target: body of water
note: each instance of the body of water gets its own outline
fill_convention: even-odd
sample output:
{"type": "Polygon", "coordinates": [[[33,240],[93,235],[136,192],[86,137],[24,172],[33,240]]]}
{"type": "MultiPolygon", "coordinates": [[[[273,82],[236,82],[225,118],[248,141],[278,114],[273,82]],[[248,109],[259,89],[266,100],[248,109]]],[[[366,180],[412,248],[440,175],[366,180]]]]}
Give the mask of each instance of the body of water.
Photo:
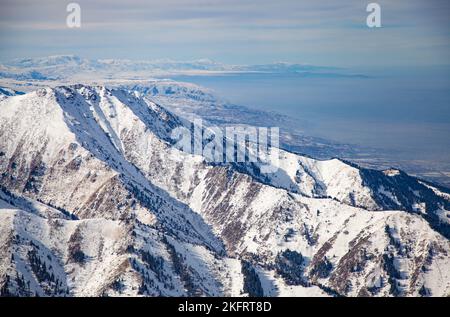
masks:
{"type": "Polygon", "coordinates": [[[365,71],[366,77],[328,76],[308,76],[296,74],[238,74],[211,76],[179,76],[173,79],[194,83],[212,89],[222,98],[232,103],[262,110],[275,111],[299,120],[299,127],[307,134],[341,142],[350,143],[382,149],[402,159],[421,160],[434,160],[450,162],[450,72],[447,67],[423,70],[403,69],[399,70],[365,71]]]}

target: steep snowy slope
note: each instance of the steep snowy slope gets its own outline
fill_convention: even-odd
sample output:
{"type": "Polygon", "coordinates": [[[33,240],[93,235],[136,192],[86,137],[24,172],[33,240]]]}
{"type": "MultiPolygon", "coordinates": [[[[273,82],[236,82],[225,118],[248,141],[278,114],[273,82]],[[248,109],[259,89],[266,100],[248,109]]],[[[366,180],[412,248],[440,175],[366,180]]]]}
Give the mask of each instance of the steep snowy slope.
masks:
{"type": "MultiPolygon", "coordinates": [[[[233,275],[233,281],[238,282],[242,277],[240,271],[235,273],[229,259],[218,256],[203,246],[185,243],[173,238],[154,224],[145,225],[136,220],[108,220],[101,218],[77,220],[54,216],[43,217],[29,211],[20,210],[5,201],[0,200],[1,239],[0,288],[1,295],[40,296],[101,296],[108,295],[133,296],[140,295],[161,296],[204,295],[214,296],[221,295],[239,295],[227,284],[222,284],[222,279],[231,283],[231,279],[226,280],[222,277],[226,274],[233,275]]],[[[10,202],[15,203],[16,199],[9,197],[10,202]]]]}
{"type": "MultiPolygon", "coordinates": [[[[388,170],[384,172],[364,169],[338,159],[326,160],[317,160],[307,157],[280,150],[280,156],[272,163],[277,169],[276,173],[264,174],[260,173],[261,164],[233,164],[228,167],[235,172],[247,173],[262,183],[313,198],[332,198],[345,204],[369,210],[390,210],[397,209],[420,214],[429,222],[432,227],[448,238],[450,234],[450,230],[448,212],[450,205],[448,190],[425,183],[396,170],[388,170]]],[[[177,152],[174,159],[168,159],[174,150],[164,142],[156,140],[149,145],[148,140],[152,138],[144,127],[133,126],[131,130],[127,128],[126,134],[134,130],[132,139],[122,134],[120,130],[115,131],[122,138],[127,138],[129,142],[125,142],[125,155],[155,182],[169,191],[177,190],[176,186],[182,186],[181,196],[189,195],[192,191],[192,185],[201,180],[211,167],[204,163],[202,157],[181,154],[177,152]],[[154,160],[163,164],[148,164],[154,160]]],[[[172,126],[187,124],[171,117],[172,126]]],[[[126,118],[118,116],[113,121],[127,122],[126,118]]],[[[196,203],[203,200],[199,198],[196,203]]]]}
{"type": "Polygon", "coordinates": [[[399,171],[380,172],[362,169],[337,159],[321,161],[281,151],[278,173],[265,175],[258,172],[259,164],[208,164],[202,156],[182,152],[173,148],[170,135],[173,128],[191,124],[136,93],[102,87],[78,86],[47,88],[25,95],[8,98],[0,103],[0,183],[2,190],[0,210],[2,237],[0,284],[2,294],[39,295],[209,295],[323,296],[327,295],[370,296],[442,296],[450,293],[448,224],[449,196],[446,190],[410,177],[399,171]]]}
{"type": "Polygon", "coordinates": [[[45,89],[23,96],[6,99],[2,105],[1,130],[2,158],[1,163],[2,171],[1,184],[9,189],[26,193],[30,196],[60,207],[64,209],[73,210],[77,217],[88,217],[92,211],[97,216],[109,218],[120,218],[129,206],[136,203],[127,194],[133,190],[134,195],[143,195],[142,200],[148,200],[147,204],[156,206],[162,217],[173,221],[172,217],[161,212],[167,204],[167,214],[176,208],[184,211],[179,214],[191,215],[182,204],[172,201],[168,195],[154,186],[129,162],[122,157],[120,140],[115,136],[113,130],[96,103],[90,104],[86,102],[97,97],[88,94],[84,96],[71,89],[62,88],[54,90],[45,89]],[[95,205],[102,200],[111,201],[111,205],[100,209],[95,205]],[[113,187],[115,197],[108,197],[113,187]]]}
{"type": "MultiPolygon", "coordinates": [[[[121,247],[122,257],[137,252],[137,257],[148,264],[131,263],[134,272],[141,280],[141,294],[186,295],[185,287],[178,282],[175,286],[164,280],[178,279],[180,274],[191,284],[190,291],[213,295],[219,295],[224,291],[212,275],[203,287],[203,277],[214,273],[208,271],[199,273],[183,262],[188,260],[201,268],[207,265],[206,258],[189,252],[187,259],[180,258],[177,263],[178,273],[171,271],[165,275],[159,271],[163,270],[163,262],[148,243],[163,247],[167,245],[171,265],[188,248],[196,246],[199,253],[213,252],[217,256],[223,255],[223,247],[200,217],[183,204],[175,200],[152,184],[130,163],[121,156],[120,141],[108,132],[108,122],[104,120],[103,112],[96,112],[96,104],[88,104],[93,98],[82,86],[79,93],[72,89],[45,89],[9,100],[2,104],[1,123],[1,184],[5,188],[48,205],[56,207],[71,218],[85,220],[70,220],[66,227],[76,226],[73,222],[97,219],[87,231],[85,235],[96,234],[92,237],[87,236],[84,240],[95,243],[96,236],[99,240],[102,235],[97,228],[124,223],[121,236],[116,236],[117,243],[125,243],[132,238],[135,242],[121,247]],[[145,265],[157,270],[145,280],[145,265]],[[155,279],[154,274],[163,274],[155,279]],[[156,283],[161,279],[162,286],[156,283]]],[[[76,288],[86,289],[86,294],[99,295],[101,283],[107,282],[108,277],[96,272],[87,273],[85,279],[68,285],[71,295],[81,295],[76,288]],[[98,276],[102,280],[97,283],[91,281],[91,276],[98,276]],[[95,283],[85,285],[79,283],[95,283]]],[[[47,225],[54,217],[27,216],[32,220],[23,223],[24,212],[8,212],[8,219],[18,219],[19,226],[10,228],[12,235],[20,234],[19,229],[29,232],[28,223],[36,224],[38,233],[48,231],[47,225]]],[[[82,252],[85,256],[74,255],[81,267],[88,265],[97,270],[100,264],[90,260],[91,251],[82,252]]],[[[36,235],[28,240],[41,242],[51,237],[43,235],[36,235]]],[[[57,239],[63,248],[67,248],[71,241],[57,239]]],[[[138,293],[138,287],[120,293],[138,293]]],[[[65,262],[63,251],[54,255],[65,262]]],[[[76,233],[75,240],[83,239],[83,232],[76,233]]],[[[32,287],[33,293],[41,293],[37,288],[32,287]]],[[[17,244],[21,245],[28,243],[20,240],[17,244]]],[[[105,259],[100,261],[106,265],[109,260],[105,259]]],[[[119,101],[110,95],[113,103],[119,101]]],[[[72,269],[64,266],[66,273],[72,269]]],[[[5,228],[9,227],[5,218],[5,228]]],[[[62,233],[70,239],[70,234],[62,233]]],[[[118,266],[116,261],[111,267],[118,266]]],[[[18,271],[24,271],[21,265],[18,271]]],[[[124,268],[131,266],[124,263],[124,268]]],[[[10,246],[14,241],[5,244],[10,246]]]]}

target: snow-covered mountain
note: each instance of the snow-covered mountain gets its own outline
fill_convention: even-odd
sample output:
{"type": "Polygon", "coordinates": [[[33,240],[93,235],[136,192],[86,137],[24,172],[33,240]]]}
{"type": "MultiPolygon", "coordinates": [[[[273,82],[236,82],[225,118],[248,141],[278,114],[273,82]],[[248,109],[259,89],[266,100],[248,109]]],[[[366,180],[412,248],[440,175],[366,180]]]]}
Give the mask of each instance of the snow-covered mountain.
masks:
{"type": "Polygon", "coordinates": [[[41,89],[22,95],[9,97],[0,103],[0,295],[78,296],[125,295],[202,296],[447,296],[450,292],[450,191],[409,176],[398,170],[373,171],[336,159],[322,161],[280,150],[279,170],[273,174],[261,174],[259,164],[210,164],[201,156],[183,152],[174,148],[170,132],[177,127],[191,128],[190,122],[152,101],[152,94],[132,91],[94,86],[75,85],[41,89]]]}

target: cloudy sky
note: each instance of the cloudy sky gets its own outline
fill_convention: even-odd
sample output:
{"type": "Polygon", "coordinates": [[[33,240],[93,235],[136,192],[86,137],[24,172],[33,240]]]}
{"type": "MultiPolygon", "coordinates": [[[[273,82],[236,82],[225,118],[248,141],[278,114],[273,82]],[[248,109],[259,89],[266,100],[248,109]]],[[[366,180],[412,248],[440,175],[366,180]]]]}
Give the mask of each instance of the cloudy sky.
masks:
{"type": "Polygon", "coordinates": [[[0,61],[20,57],[33,57],[60,54],[74,54],[88,58],[169,59],[186,60],[208,58],[225,63],[248,64],[283,61],[335,66],[375,66],[450,65],[450,0],[379,0],[382,10],[382,28],[372,30],[366,26],[366,5],[372,1],[356,0],[324,1],[300,0],[163,0],[94,1],[90,0],[77,0],[81,7],[81,29],[71,29],[66,26],[66,6],[71,1],[55,0],[0,0],[0,61]]]}

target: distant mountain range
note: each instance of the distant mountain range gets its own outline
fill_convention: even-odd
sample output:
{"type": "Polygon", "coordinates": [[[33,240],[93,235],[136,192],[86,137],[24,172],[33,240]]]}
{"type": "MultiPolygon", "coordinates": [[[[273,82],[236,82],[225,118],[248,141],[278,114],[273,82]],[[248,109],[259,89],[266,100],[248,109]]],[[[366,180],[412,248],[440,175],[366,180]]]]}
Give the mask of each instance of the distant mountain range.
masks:
{"type": "MultiPolygon", "coordinates": [[[[156,86],[145,92],[143,87],[123,87],[112,89],[103,86],[72,85],[42,88],[20,96],[10,92],[0,104],[0,295],[27,296],[285,296],[448,296],[450,292],[450,190],[412,177],[397,169],[369,170],[339,159],[319,160],[280,149],[277,173],[263,174],[259,163],[208,163],[203,156],[191,154],[175,149],[171,133],[177,127],[192,128],[189,116],[181,116],[158,104],[157,95],[164,86],[156,86]]],[[[58,65],[59,58],[40,62],[43,68],[58,65]]],[[[24,61],[7,67],[16,67],[20,64],[36,66],[37,61],[24,61]]],[[[74,56],[66,64],[85,65],[74,56]]],[[[211,97],[203,93],[205,103],[211,97]]]]}
{"type": "Polygon", "coordinates": [[[89,75],[104,78],[111,76],[115,79],[146,76],[145,80],[150,76],[164,76],[184,74],[251,73],[257,72],[274,73],[295,73],[303,76],[314,77],[366,77],[363,75],[350,73],[342,69],[331,67],[307,65],[281,62],[269,64],[255,65],[229,65],[205,59],[190,61],[156,60],[148,60],[137,61],[121,59],[87,59],[72,55],[59,55],[39,58],[18,59],[2,63],[0,67],[0,78],[7,78],[19,80],[58,80],[89,75]]]}

